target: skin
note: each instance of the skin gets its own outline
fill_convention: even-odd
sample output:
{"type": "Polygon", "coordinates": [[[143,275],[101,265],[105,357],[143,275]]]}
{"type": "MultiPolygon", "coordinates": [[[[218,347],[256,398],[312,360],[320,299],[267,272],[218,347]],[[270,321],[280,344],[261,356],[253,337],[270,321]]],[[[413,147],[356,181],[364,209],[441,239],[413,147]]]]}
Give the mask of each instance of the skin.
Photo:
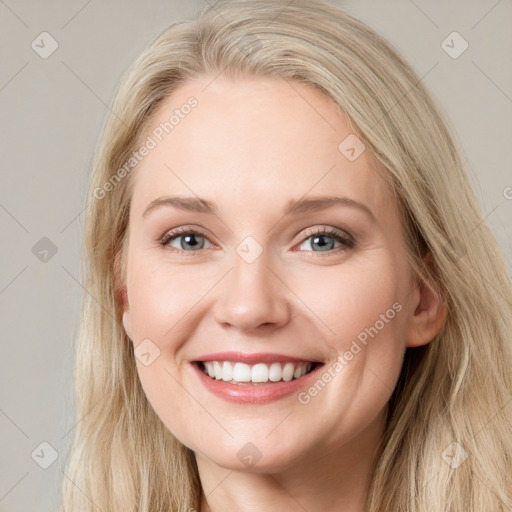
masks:
{"type": "Polygon", "coordinates": [[[137,360],[137,370],[147,398],[162,421],[181,442],[195,452],[204,494],[200,511],[312,511],[344,510],[363,512],[378,445],[382,435],[387,404],[397,381],[406,348],[429,343],[442,326],[444,311],[438,297],[411,273],[396,205],[384,179],[373,169],[368,149],[351,162],[337,148],[352,131],[327,95],[308,85],[276,78],[250,77],[233,81],[223,75],[187,81],[158,107],[147,134],[194,95],[199,104],[139,164],[134,177],[123,293],[123,324],[135,347],[148,338],[161,352],[148,367],[137,360]],[[299,402],[295,394],[267,404],[232,404],[211,394],[200,382],[190,362],[208,353],[227,350],[282,353],[332,364],[347,351],[359,334],[378,320],[396,302],[403,308],[307,405],[299,402]],[[369,207],[376,219],[350,206],[335,206],[320,211],[282,216],[287,201],[322,195],[346,196],[369,207]],[[163,206],[142,217],[149,202],[166,195],[198,196],[216,203],[218,216],[163,206]],[[347,248],[326,234],[331,250],[321,252],[310,229],[333,228],[356,239],[355,247],[347,248]],[[202,230],[206,237],[196,237],[196,251],[180,235],[164,247],[159,240],[172,229],[184,226],[202,230]],[[262,254],[249,265],[235,250],[246,236],[252,236],[262,248],[262,254]],[[257,463],[248,468],[236,454],[249,441],[262,453],[257,463]]]}

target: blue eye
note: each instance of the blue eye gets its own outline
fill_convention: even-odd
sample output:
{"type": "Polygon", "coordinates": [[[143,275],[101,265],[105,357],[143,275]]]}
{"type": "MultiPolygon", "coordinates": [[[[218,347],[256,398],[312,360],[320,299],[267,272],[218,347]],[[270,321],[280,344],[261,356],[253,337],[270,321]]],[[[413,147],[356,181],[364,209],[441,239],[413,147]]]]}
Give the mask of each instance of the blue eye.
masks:
{"type": "Polygon", "coordinates": [[[183,252],[194,252],[204,248],[204,241],[207,241],[206,237],[198,231],[186,228],[181,230],[179,230],[169,233],[162,238],[161,244],[170,248],[174,251],[183,252]],[[177,248],[169,244],[170,242],[179,241],[177,240],[182,239],[177,248]],[[203,239],[203,242],[197,240],[203,239]],[[187,249],[191,248],[191,250],[187,249]]]}
{"type": "MultiPolygon", "coordinates": [[[[328,255],[355,247],[355,242],[351,237],[343,235],[341,232],[331,229],[317,229],[316,231],[304,238],[299,247],[301,247],[311,239],[309,243],[311,248],[306,251],[317,253],[325,253],[320,255],[328,255]],[[335,247],[336,242],[342,246],[335,247]],[[313,249],[318,247],[318,251],[313,249]]],[[[203,233],[194,229],[185,227],[167,233],[162,239],[160,243],[172,252],[176,252],[184,254],[189,253],[198,252],[206,248],[205,243],[211,244],[203,233]],[[171,244],[178,242],[175,246],[171,244]]]]}
{"type": "Polygon", "coordinates": [[[334,244],[337,242],[341,244],[344,249],[352,248],[355,244],[353,240],[348,237],[343,235],[337,231],[329,229],[319,229],[318,231],[304,239],[304,241],[299,245],[301,246],[308,241],[311,240],[309,244],[311,248],[318,247],[319,251],[311,251],[314,252],[331,252],[335,249],[334,244]]]}

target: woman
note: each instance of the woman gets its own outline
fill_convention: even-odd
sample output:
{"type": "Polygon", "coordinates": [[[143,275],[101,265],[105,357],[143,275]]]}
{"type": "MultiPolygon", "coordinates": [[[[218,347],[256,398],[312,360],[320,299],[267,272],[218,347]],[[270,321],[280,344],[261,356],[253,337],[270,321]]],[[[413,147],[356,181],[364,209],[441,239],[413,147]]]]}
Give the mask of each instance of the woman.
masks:
{"type": "Polygon", "coordinates": [[[305,0],[289,3],[260,0],[211,4],[194,20],[176,24],[163,31],[135,62],[118,89],[96,155],[87,210],[83,316],[75,369],[77,424],[63,483],[63,504],[65,511],[107,511],[348,510],[356,512],[498,511],[512,509],[511,332],[512,293],[504,257],[482,217],[455,144],[439,109],[416,75],[391,46],[361,22],[326,4],[305,0]]]}

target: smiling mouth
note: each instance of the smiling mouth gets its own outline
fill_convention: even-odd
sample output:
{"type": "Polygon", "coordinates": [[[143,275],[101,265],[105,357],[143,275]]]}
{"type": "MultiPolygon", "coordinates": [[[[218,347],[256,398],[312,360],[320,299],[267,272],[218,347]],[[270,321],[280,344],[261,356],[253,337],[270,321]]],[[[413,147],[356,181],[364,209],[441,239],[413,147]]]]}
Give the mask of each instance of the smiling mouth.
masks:
{"type": "Polygon", "coordinates": [[[310,373],[323,363],[315,362],[282,362],[247,364],[242,362],[222,361],[198,361],[196,363],[202,372],[213,380],[223,381],[230,384],[251,385],[271,384],[296,380],[310,373]]]}

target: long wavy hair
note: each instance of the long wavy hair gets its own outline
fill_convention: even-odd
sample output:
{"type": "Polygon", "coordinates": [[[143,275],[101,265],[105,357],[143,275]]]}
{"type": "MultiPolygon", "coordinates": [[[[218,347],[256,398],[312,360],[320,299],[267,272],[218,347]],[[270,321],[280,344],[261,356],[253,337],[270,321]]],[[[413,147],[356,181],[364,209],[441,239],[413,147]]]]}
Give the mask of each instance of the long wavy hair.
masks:
{"type": "Polygon", "coordinates": [[[512,349],[512,291],[505,258],[483,217],[467,175],[461,149],[448,119],[416,74],[393,47],[369,27],[336,7],[314,0],[275,1],[269,0],[220,1],[207,5],[194,19],[172,24],[155,37],[123,77],[108,112],[96,150],[86,209],[85,238],[81,277],[85,289],[74,370],[76,425],[70,436],[61,492],[62,506],[66,512],[181,512],[200,508],[201,486],[193,453],[170,433],[151,407],[139,382],[132,345],[123,328],[120,286],[124,272],[124,254],[133,177],[135,171],[123,166],[143,143],[149,121],[162,100],[189,78],[215,76],[223,71],[233,77],[270,76],[311,84],[327,94],[386,174],[400,209],[411,267],[436,290],[446,306],[447,315],[441,332],[427,345],[407,349],[400,378],[389,403],[387,423],[368,498],[368,512],[491,512],[512,509],[512,349]],[[426,265],[424,257],[429,252],[433,265],[426,265]]]}

